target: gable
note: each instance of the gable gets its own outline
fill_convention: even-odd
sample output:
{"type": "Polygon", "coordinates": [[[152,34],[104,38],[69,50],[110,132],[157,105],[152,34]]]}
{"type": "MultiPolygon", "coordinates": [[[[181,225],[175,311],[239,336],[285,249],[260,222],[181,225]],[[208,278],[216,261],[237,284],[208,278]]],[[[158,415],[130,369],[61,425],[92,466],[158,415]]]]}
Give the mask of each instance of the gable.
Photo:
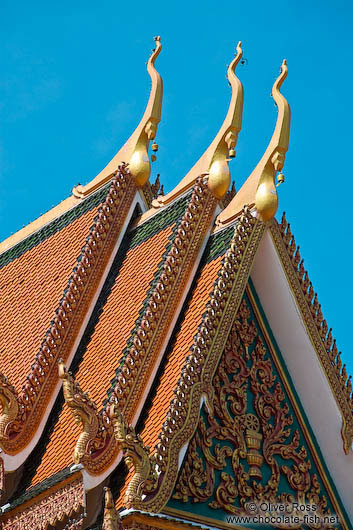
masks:
{"type": "Polygon", "coordinates": [[[165,509],[166,513],[181,514],[188,518],[201,517],[209,524],[224,525],[228,515],[240,515],[249,499],[260,505],[262,501],[307,504],[315,504],[323,514],[338,514],[342,520],[342,527],[348,527],[337,495],[309,426],[299,403],[280,353],[264,317],[253,287],[248,285],[224,350],[213,378],[212,390],[203,403],[197,428],[187,448],[173,493],[165,509]]]}
{"type": "MultiPolygon", "coordinates": [[[[89,386],[91,395],[100,407],[111,392],[125,352],[127,342],[136,324],[141,317],[146,300],[160,272],[163,257],[175,235],[175,227],[184,210],[188,195],[144,223],[128,230],[113,262],[75,355],[70,368],[83,384],[89,386]],[[149,256],[148,266],[143,258],[149,256]],[[90,384],[93,377],[94,385],[90,384]]],[[[69,408],[65,406],[61,391],[52,410],[41,439],[31,457],[25,464],[24,475],[15,497],[60,473],[68,470],[73,463],[72,454],[77,440],[80,434],[80,427],[76,425],[69,408]]]]}

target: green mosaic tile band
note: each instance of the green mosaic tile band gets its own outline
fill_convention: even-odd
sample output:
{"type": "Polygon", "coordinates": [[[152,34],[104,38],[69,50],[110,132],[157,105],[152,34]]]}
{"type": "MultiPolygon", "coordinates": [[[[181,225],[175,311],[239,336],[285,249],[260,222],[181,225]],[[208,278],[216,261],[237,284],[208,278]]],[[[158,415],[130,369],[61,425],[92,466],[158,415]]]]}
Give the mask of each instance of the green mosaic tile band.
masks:
{"type": "Polygon", "coordinates": [[[108,184],[92,195],[59,217],[49,223],[0,255],[0,269],[12,261],[18,258],[23,254],[34,247],[61,230],[86,213],[100,205],[103,201],[107,192],[109,184],[108,184]]]}

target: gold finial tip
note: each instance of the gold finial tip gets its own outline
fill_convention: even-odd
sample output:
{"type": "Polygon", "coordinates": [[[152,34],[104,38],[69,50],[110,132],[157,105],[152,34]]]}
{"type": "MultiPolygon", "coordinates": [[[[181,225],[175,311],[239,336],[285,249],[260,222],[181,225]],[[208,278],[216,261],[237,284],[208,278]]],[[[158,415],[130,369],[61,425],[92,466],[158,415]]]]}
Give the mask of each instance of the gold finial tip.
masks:
{"type": "Polygon", "coordinates": [[[241,46],[242,44],[240,40],[236,48],[236,52],[233,59],[228,67],[227,74],[228,80],[230,81],[229,75],[230,76],[231,74],[233,78],[234,76],[235,69],[242,57],[243,53],[241,46]]]}
{"type": "Polygon", "coordinates": [[[283,66],[287,66],[287,60],[285,59],[283,59],[282,66],[283,68],[283,66]]]}
{"type": "Polygon", "coordinates": [[[156,41],[161,41],[161,37],[159,36],[155,36],[154,39],[156,41]]]}

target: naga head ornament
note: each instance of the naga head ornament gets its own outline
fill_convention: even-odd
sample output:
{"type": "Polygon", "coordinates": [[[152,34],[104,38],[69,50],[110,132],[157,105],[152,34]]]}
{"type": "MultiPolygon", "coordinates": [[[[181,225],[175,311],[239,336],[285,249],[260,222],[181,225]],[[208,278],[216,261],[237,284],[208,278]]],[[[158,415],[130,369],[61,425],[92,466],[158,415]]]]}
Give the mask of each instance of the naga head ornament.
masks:
{"type": "MultiPolygon", "coordinates": [[[[280,91],[281,85],[287,76],[288,70],[286,60],[282,63],[280,74],[274,83],[272,90],[272,96],[278,109],[278,114],[275,129],[270,142],[263,156],[247,180],[226,208],[221,213],[217,219],[217,224],[222,225],[227,223],[234,219],[241,211],[244,205],[251,207],[255,206],[260,218],[264,221],[270,221],[274,216],[278,207],[278,199],[275,181],[276,174],[281,171],[284,165],[285,157],[289,144],[290,120],[290,108],[288,103],[280,91]]],[[[278,177],[279,183],[284,181],[284,177],[281,173],[278,177]]]]}
{"type": "MultiPolygon", "coordinates": [[[[134,178],[136,186],[140,188],[144,186],[150,177],[151,164],[148,152],[150,141],[155,139],[157,131],[158,125],[161,119],[161,115],[163,91],[163,83],[160,75],[155,68],[155,62],[162,48],[161,42],[161,38],[158,36],[154,38],[156,44],[147,63],[147,70],[151,78],[152,84],[149,100],[147,104],[145,112],[139,124],[131,136],[120,150],[108,164],[90,183],[85,186],[78,185],[73,190],[74,195],[81,198],[84,197],[110,180],[112,176],[122,162],[129,164],[130,171],[134,178]]],[[[151,148],[155,152],[159,147],[154,143],[151,148]]],[[[150,159],[155,160],[156,156],[153,154],[150,159]]]]}
{"type": "Polygon", "coordinates": [[[229,160],[235,156],[235,148],[238,136],[242,126],[243,96],[243,87],[240,81],[235,74],[235,70],[241,59],[243,54],[240,40],[236,48],[237,52],[228,68],[227,73],[227,77],[232,90],[232,95],[227,115],[218,133],[208,148],[201,157],[176,187],[168,194],[164,196],[160,196],[152,202],[155,207],[160,207],[169,203],[187,190],[194,186],[196,179],[200,176],[208,176],[208,185],[211,192],[217,199],[221,199],[226,193],[229,187],[230,181],[230,171],[228,165],[229,160]]]}

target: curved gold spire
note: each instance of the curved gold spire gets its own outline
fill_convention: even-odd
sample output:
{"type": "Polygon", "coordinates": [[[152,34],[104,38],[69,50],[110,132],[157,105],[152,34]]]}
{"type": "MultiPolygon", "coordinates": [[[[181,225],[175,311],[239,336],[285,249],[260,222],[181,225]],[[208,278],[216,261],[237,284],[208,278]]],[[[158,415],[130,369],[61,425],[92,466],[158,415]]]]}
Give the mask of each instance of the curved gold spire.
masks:
{"type": "MultiPolygon", "coordinates": [[[[221,213],[217,219],[217,224],[224,224],[230,221],[236,217],[245,205],[251,206],[255,205],[258,212],[262,220],[267,221],[273,218],[277,210],[278,204],[278,200],[275,182],[275,177],[277,172],[282,170],[289,143],[290,121],[290,108],[288,103],[280,91],[281,86],[284,80],[287,76],[288,71],[286,60],[284,60],[281,67],[281,72],[274,84],[272,90],[272,95],[278,108],[278,116],[274,132],[271,140],[263,156],[258,164],[247,180],[230,203],[221,213]]],[[[279,181],[284,181],[283,176],[280,176],[279,181]]]]}
{"type": "MultiPolygon", "coordinates": [[[[125,162],[129,164],[129,168],[134,177],[138,187],[142,187],[147,181],[150,175],[150,161],[148,155],[148,149],[150,141],[155,139],[158,124],[161,119],[161,114],[163,90],[163,83],[160,75],[155,68],[154,63],[162,48],[160,36],[154,38],[156,45],[147,63],[147,70],[151,78],[152,84],[149,100],[143,117],[136,129],[129,139],[103,170],[90,183],[85,186],[78,185],[73,190],[74,195],[78,197],[84,197],[108,181],[121,163],[125,162]]],[[[154,144],[154,150],[158,149],[157,144],[154,144]]]]}
{"type": "Polygon", "coordinates": [[[242,124],[243,98],[243,87],[240,81],[235,74],[235,69],[242,57],[241,41],[236,47],[237,53],[228,68],[227,75],[230,84],[232,88],[232,96],[227,115],[216,137],[202,156],[177,186],[167,195],[158,197],[153,203],[154,206],[161,206],[170,202],[185,191],[193,186],[198,176],[205,174],[209,174],[208,184],[211,191],[217,198],[222,198],[228,189],[230,182],[230,173],[228,165],[229,157],[235,157],[235,147],[242,124]]]}

